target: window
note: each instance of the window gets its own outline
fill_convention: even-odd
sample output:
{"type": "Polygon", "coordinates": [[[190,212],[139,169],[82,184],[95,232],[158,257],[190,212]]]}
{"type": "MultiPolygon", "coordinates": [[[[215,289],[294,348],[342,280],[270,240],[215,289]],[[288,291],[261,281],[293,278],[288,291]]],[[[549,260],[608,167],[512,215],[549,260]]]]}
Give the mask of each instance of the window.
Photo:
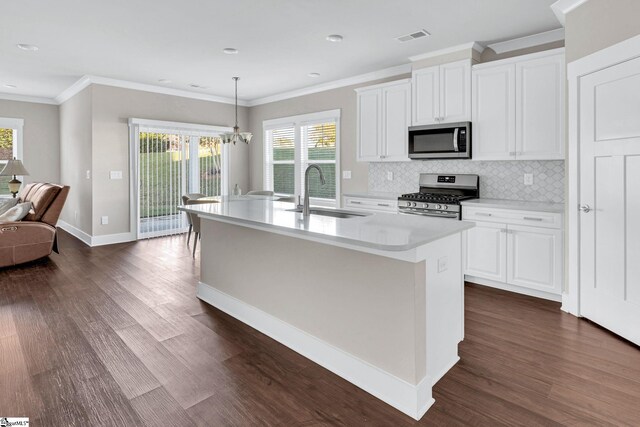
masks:
{"type": "Polygon", "coordinates": [[[317,172],[311,171],[309,186],[309,192],[312,203],[317,205],[338,206],[339,194],[339,132],[340,110],[323,112],[265,121],[263,125],[265,146],[264,153],[264,185],[266,190],[271,190],[280,195],[304,195],[304,175],[307,167],[311,164],[317,164],[323,172],[327,184],[322,186],[317,172]]]}
{"type": "MultiPolygon", "coordinates": [[[[0,172],[4,168],[8,160],[13,159],[14,157],[22,160],[22,138],[23,120],[21,119],[7,118],[0,118],[0,172]]],[[[8,182],[13,178],[10,176],[0,176],[0,195],[7,195],[11,194],[8,187],[8,182]]],[[[24,166],[28,169],[28,164],[24,166]]]]}

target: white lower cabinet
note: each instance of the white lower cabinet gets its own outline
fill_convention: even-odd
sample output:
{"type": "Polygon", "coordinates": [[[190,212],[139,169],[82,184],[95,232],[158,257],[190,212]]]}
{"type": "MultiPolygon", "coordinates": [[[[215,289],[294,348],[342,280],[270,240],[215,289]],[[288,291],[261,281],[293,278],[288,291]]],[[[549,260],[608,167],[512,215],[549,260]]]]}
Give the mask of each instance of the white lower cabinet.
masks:
{"type": "Polygon", "coordinates": [[[474,222],[476,226],[465,232],[463,244],[464,269],[466,280],[477,283],[534,296],[555,300],[561,300],[563,277],[563,238],[561,214],[510,210],[497,210],[486,208],[475,208],[466,210],[463,206],[463,220],[474,222]],[[535,222],[536,226],[522,225],[535,222]]]}
{"type": "Polygon", "coordinates": [[[476,222],[476,227],[467,231],[463,246],[465,257],[465,273],[473,276],[482,277],[502,282],[506,282],[507,277],[506,258],[506,234],[503,225],[484,222],[476,222]]]}
{"type": "Polygon", "coordinates": [[[398,206],[397,199],[391,199],[371,198],[355,196],[344,196],[343,203],[344,208],[348,209],[371,212],[377,212],[398,213],[398,206]]]}

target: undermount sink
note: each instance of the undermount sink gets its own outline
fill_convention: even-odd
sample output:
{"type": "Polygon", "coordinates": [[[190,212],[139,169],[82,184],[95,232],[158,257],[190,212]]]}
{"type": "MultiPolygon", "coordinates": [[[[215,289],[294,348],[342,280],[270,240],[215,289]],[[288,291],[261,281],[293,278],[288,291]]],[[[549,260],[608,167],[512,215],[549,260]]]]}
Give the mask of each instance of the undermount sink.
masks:
{"type": "MultiPolygon", "coordinates": [[[[366,213],[359,213],[348,211],[335,210],[331,209],[310,208],[310,215],[317,215],[326,216],[344,219],[359,217],[365,217],[371,215],[366,213]]],[[[303,208],[297,208],[293,209],[288,209],[287,211],[299,213],[303,212],[303,208]]]]}

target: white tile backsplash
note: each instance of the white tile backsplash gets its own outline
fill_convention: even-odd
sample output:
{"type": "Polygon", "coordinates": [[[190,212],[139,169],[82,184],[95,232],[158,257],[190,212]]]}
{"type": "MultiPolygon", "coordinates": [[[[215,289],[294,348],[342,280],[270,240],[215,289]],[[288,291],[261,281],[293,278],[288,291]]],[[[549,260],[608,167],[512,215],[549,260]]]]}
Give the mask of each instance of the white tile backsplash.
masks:
{"type": "Polygon", "coordinates": [[[478,174],[480,178],[480,195],[484,198],[489,198],[564,203],[564,161],[483,161],[461,160],[430,160],[422,161],[379,163],[369,163],[369,192],[383,192],[406,193],[418,191],[419,185],[419,173],[459,173],[478,174]],[[533,185],[524,185],[524,173],[533,173],[533,185]],[[392,172],[393,180],[387,180],[388,172],[392,172]]]}

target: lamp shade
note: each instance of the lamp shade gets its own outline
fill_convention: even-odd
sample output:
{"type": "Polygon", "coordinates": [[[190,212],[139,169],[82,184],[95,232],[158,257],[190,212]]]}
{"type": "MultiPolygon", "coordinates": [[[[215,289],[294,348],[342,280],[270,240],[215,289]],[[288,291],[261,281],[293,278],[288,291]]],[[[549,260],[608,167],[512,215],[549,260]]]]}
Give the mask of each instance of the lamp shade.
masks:
{"type": "Polygon", "coordinates": [[[28,176],[29,172],[25,168],[21,161],[14,158],[13,160],[9,160],[4,168],[0,173],[0,176],[12,176],[16,175],[23,176],[28,176]]]}

